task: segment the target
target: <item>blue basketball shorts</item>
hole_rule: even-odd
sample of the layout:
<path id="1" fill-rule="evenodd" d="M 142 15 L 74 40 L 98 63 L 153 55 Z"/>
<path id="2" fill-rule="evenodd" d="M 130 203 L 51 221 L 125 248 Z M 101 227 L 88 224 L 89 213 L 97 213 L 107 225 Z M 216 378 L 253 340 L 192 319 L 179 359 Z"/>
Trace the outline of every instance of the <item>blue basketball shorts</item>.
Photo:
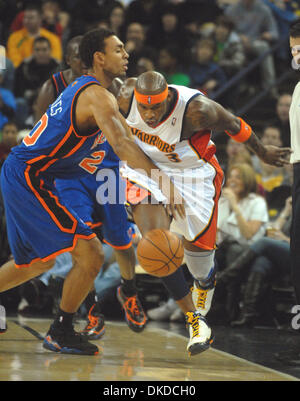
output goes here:
<path id="1" fill-rule="evenodd" d="M 97 195 L 97 191 L 104 182 L 105 184 L 105 179 L 97 180 L 95 174 L 78 179 L 66 180 L 59 179 L 55 181 L 56 188 L 60 196 L 71 209 L 75 211 L 78 216 L 91 228 L 101 227 L 103 241 L 116 249 L 126 249 L 132 246 L 132 232 L 131 225 L 128 220 L 126 209 L 124 203 L 120 203 L 116 197 L 113 202 L 102 202 Z M 116 180 L 114 183 L 119 191 L 119 173 L 118 168 L 114 169 Z M 125 186 L 124 188 L 124 200 L 125 198 Z"/>
<path id="2" fill-rule="evenodd" d="M 16 267 L 27 267 L 37 261 L 47 261 L 66 251 L 72 251 L 76 245 L 78 238 L 90 239 L 97 236 L 70 207 L 66 205 L 57 192 L 53 182 L 40 174 L 36 175 L 31 166 L 19 161 L 15 156 L 11 155 L 6 160 L 1 171 L 1 189 L 4 201 L 7 226 L 7 232 L 10 248 L 15 260 Z"/>

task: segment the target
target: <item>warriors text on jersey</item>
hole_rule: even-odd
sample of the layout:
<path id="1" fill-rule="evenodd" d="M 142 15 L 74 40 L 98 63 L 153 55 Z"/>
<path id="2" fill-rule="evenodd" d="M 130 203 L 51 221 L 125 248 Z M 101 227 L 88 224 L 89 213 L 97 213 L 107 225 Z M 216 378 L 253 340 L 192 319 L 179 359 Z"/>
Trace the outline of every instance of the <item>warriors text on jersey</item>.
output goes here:
<path id="1" fill-rule="evenodd" d="M 127 118 L 127 122 L 131 128 L 133 134 L 135 135 L 136 141 L 140 147 L 152 160 L 159 168 L 167 168 L 167 166 L 174 168 L 174 163 L 176 163 L 176 168 L 189 168 L 198 167 L 210 159 L 215 152 L 215 147 L 211 139 L 211 132 L 207 129 L 194 134 L 189 140 L 181 140 L 185 112 L 189 104 L 196 96 L 201 95 L 199 91 L 182 86 L 168 85 L 174 91 L 175 97 L 175 103 L 168 116 L 154 128 L 149 127 L 143 120 L 138 111 L 134 97 Z"/>

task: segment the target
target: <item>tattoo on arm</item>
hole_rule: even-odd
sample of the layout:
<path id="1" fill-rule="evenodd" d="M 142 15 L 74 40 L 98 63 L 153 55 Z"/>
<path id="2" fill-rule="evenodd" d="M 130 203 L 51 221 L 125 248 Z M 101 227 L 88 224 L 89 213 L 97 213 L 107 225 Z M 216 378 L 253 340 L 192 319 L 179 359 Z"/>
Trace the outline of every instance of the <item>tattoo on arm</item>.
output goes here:
<path id="1" fill-rule="evenodd" d="M 231 113 L 225 109 L 219 104 L 205 97 L 200 95 L 191 102 L 187 110 L 186 115 L 186 120 L 191 128 L 194 132 L 201 129 L 208 129 L 218 131 L 228 131 L 234 135 L 239 132 L 240 128 L 240 122 L 238 118 Z"/>
<path id="2" fill-rule="evenodd" d="M 241 127 L 240 119 L 224 108 L 220 104 L 209 99 L 203 96 L 198 96 L 189 105 L 186 115 L 186 121 L 189 127 L 189 134 L 201 129 L 208 129 L 218 131 L 228 131 L 232 137 L 240 131 Z M 252 131 L 251 136 L 245 144 L 249 149 L 263 159 L 266 153 L 266 149 L 254 132 Z"/>
<path id="3" fill-rule="evenodd" d="M 251 150 L 261 158 L 263 158 L 266 152 L 266 151 L 263 145 L 259 139 L 252 130 L 252 133 L 250 137 L 246 143 L 245 141 L 245 143 L 250 150 Z"/>

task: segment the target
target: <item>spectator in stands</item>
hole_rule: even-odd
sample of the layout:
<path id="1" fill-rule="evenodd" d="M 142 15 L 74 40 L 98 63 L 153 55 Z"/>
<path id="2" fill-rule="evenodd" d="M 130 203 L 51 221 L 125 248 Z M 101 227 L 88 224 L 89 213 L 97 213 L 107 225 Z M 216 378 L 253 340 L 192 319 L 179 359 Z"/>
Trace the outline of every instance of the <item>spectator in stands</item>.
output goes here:
<path id="1" fill-rule="evenodd" d="M 270 50 L 270 48 L 275 41 L 279 38 L 277 25 L 270 9 L 260 0 L 240 0 L 235 4 L 230 6 L 225 9 L 225 14 L 234 20 L 236 30 L 243 42 L 246 53 L 249 58 L 258 57 Z M 273 54 L 270 54 L 261 61 L 261 86 L 265 89 L 273 86 L 276 78 Z M 272 96 L 277 96 L 277 90 L 273 87 L 271 91 Z"/>
<path id="2" fill-rule="evenodd" d="M 59 1 L 48 0 L 44 2 L 43 1 L 42 10 L 42 21 L 43 27 L 49 31 L 54 33 L 55 34 L 61 39 L 62 39 L 63 29 L 59 19 L 60 8 Z"/>
<path id="3" fill-rule="evenodd" d="M 226 288 L 226 292 L 230 294 L 235 294 L 236 298 L 231 297 L 231 305 L 227 304 L 227 309 L 236 311 L 240 298 L 238 291 L 233 291 L 233 288 L 240 287 L 242 282 L 246 281 L 242 299 L 242 307 L 239 319 L 231 322 L 232 327 L 253 326 L 262 309 L 263 298 L 273 281 L 278 281 L 285 276 L 290 274 L 290 241 L 289 234 L 291 225 L 292 199 L 288 196 L 284 207 L 276 221 L 269 225 L 266 236 L 257 240 L 246 250 L 224 271 L 218 277 L 218 285 Z M 231 317 L 235 318 L 232 313 L 230 313 Z"/>
<path id="4" fill-rule="evenodd" d="M 219 247 L 215 254 L 221 271 L 225 271 L 241 252 L 247 250 L 250 245 L 260 238 L 264 236 L 269 219 L 268 214 L 267 205 L 265 199 L 256 193 L 257 187 L 254 170 L 250 165 L 241 163 L 233 165 L 228 169 L 226 185 L 222 192 L 222 195 L 219 201 L 218 230 L 217 241 Z M 237 289 L 234 285 L 228 293 L 227 302 L 227 310 L 228 316 L 231 320 L 236 317 L 236 308 L 234 308 L 232 300 L 236 298 L 236 293 Z"/>
<path id="5" fill-rule="evenodd" d="M 124 40 L 125 34 L 125 7 L 121 4 L 123 3 L 113 3 L 108 12 L 106 20 L 107 20 L 109 28 L 110 29 L 122 40 Z"/>
<path id="6" fill-rule="evenodd" d="M 180 60 L 179 57 L 180 51 L 176 45 L 169 45 L 159 50 L 158 65 L 158 69 L 165 77 L 169 85 L 170 84 L 175 84 L 180 85 L 189 86 L 191 82 L 189 75 L 183 72 L 183 68 L 180 64 Z"/>
<path id="7" fill-rule="evenodd" d="M 156 70 L 154 61 L 153 60 L 146 57 L 142 57 L 138 59 L 136 69 L 136 74 L 137 76 L 147 71 L 152 71 Z"/>
<path id="8" fill-rule="evenodd" d="M 258 184 L 262 186 L 265 192 L 268 193 L 272 192 L 274 189 L 282 184 L 286 177 L 286 172 L 284 168 L 277 167 L 268 165 L 264 163 L 254 155 L 252 157 L 252 162 L 254 169 L 256 173 L 256 180 Z M 264 145 L 282 146 L 281 135 L 280 131 L 277 127 L 273 126 L 266 126 L 263 131 L 261 138 L 261 140 Z"/>
<path id="9" fill-rule="evenodd" d="M 186 33 L 183 28 L 181 24 L 180 18 L 178 12 L 178 6 L 169 4 L 162 8 L 159 18 L 151 23 L 149 30 L 147 34 L 147 44 L 153 48 L 160 49 L 167 47 L 167 46 L 176 44 L 181 54 L 185 52 L 186 48 Z"/>
<path id="10" fill-rule="evenodd" d="M 11 121 L 7 121 L 2 127 L 2 139 L 0 143 L 0 167 L 9 154 L 12 148 L 17 145 L 18 128 L 15 122 Z"/>
<path id="11" fill-rule="evenodd" d="M 221 243 L 228 238 L 232 239 L 242 245 L 247 245 L 265 234 L 266 223 L 268 222 L 267 206 L 265 200 L 260 196 L 256 194 L 257 186 L 254 169 L 248 164 L 243 163 L 231 165 L 227 173 L 227 178 L 226 185 L 222 193 L 219 204 L 218 234 L 218 242 Z"/>
<path id="12" fill-rule="evenodd" d="M 33 52 L 32 56 L 22 62 L 15 72 L 15 84 L 14 93 L 17 99 L 18 110 L 19 114 L 18 119 L 20 125 L 23 125 L 26 119 L 32 112 L 32 106 L 38 94 L 38 92 L 43 83 L 57 70 L 58 64 L 56 60 L 51 57 L 51 45 L 48 39 L 44 37 L 38 37 L 34 40 L 33 47 Z"/>
<path id="13" fill-rule="evenodd" d="M 126 20 L 127 24 L 134 22 L 138 22 L 143 25 L 146 30 L 153 24 L 153 22 L 157 20 L 160 7 L 161 0 L 134 0 L 127 6 L 126 15 Z"/>
<path id="14" fill-rule="evenodd" d="M 184 21 L 192 19 L 196 16 L 199 26 L 200 26 L 206 23 L 213 23 L 217 17 L 223 14 L 223 9 L 218 5 L 216 0 L 186 0 L 186 1 L 179 3 L 179 7 L 180 13 Z"/>
<path id="15" fill-rule="evenodd" d="M 216 51 L 214 59 L 223 70 L 226 73 L 227 77 L 231 77 L 235 74 L 242 69 L 245 63 L 245 55 L 243 46 L 242 42 L 240 38 L 234 29 L 235 26 L 233 22 L 229 17 L 225 16 L 221 16 L 217 18 L 216 23 L 215 31 L 213 36 L 216 42 Z"/>
<path id="16" fill-rule="evenodd" d="M 244 143 L 241 143 L 236 141 L 231 138 L 230 137 L 227 141 L 225 149 L 226 155 L 226 157 L 225 164 L 222 166 L 225 172 L 226 173 L 233 164 L 242 163 L 246 163 L 252 166 L 252 161 L 250 153 Z"/>
<path id="17" fill-rule="evenodd" d="M 1 85 L 3 85 L 4 75 L 4 70 L 0 70 L 0 129 L 2 128 L 5 123 L 9 120 L 13 119 L 15 117 L 16 109 L 16 102 L 14 94 L 10 90 L 6 89 Z"/>
<path id="18" fill-rule="evenodd" d="M 191 51 L 193 48 L 196 42 L 201 39 L 202 35 L 201 34 L 201 27 L 199 21 L 199 15 L 194 13 L 192 14 L 188 14 L 187 16 L 183 17 L 183 21 L 182 23 L 185 34 L 185 42 L 186 50 L 184 54 L 184 57 L 186 61 L 185 65 L 186 64 L 190 62 L 192 56 Z"/>
<path id="19" fill-rule="evenodd" d="M 291 3 L 297 4 L 297 1 L 283 0 L 263 0 L 264 3 L 271 9 L 277 24 L 279 33 L 279 38 L 285 40 L 284 45 L 280 47 L 276 53 L 277 59 L 278 56 L 286 61 L 289 56 L 289 27 L 298 17 L 291 6 Z M 298 6 L 299 8 L 299 1 Z"/>
<path id="20" fill-rule="evenodd" d="M 137 76 L 137 63 L 140 58 L 144 57 L 148 59 L 155 60 L 156 58 L 156 53 L 154 49 L 150 47 L 145 45 L 145 39 L 146 39 L 144 27 L 140 23 L 136 22 L 132 22 L 127 26 L 125 44 L 125 48 L 130 57 L 129 58 L 129 63 L 127 72 L 127 76 L 130 77 Z"/>
<path id="21" fill-rule="evenodd" d="M 213 59 L 216 49 L 216 45 L 213 39 L 201 39 L 197 44 L 195 50 L 195 60 L 186 71 L 189 76 L 191 80 L 191 87 L 199 89 L 209 95 L 225 84 L 226 80 L 226 76 L 224 72 L 218 64 L 213 61 Z"/>
<path id="22" fill-rule="evenodd" d="M 41 36 L 45 37 L 51 42 L 51 56 L 60 62 L 62 59 L 62 49 L 61 42 L 58 36 L 42 27 L 42 16 L 41 11 L 38 6 L 30 5 L 25 8 L 23 21 L 24 27 L 10 35 L 7 42 L 7 55 L 16 69 L 21 64 L 24 59 L 31 56 L 33 51 L 33 43 L 35 38 Z"/>
<path id="23" fill-rule="evenodd" d="M 42 3 L 42 26 L 46 29 L 54 33 L 61 39 L 63 28 L 59 21 L 59 17 L 60 7 L 57 1 L 49 0 Z M 23 11 L 18 12 L 13 21 L 10 27 L 10 32 L 14 32 L 23 28 L 24 26 L 23 20 L 24 18 L 24 9 Z"/>
<path id="24" fill-rule="evenodd" d="M 55 59 L 51 57 L 51 45 L 48 39 L 44 37 L 38 37 L 34 40 L 33 47 L 33 52 L 31 57 L 22 62 L 15 72 L 15 85 L 14 92 L 17 97 L 24 97 L 31 103 L 41 85 L 45 81 L 56 71 L 59 65 Z"/>
<path id="25" fill-rule="evenodd" d="M 276 126 L 280 129 L 281 135 L 282 143 L 284 147 L 290 147 L 290 132 L 289 111 L 292 99 L 292 95 L 288 93 L 284 93 L 279 96 L 276 106 L 276 117 L 272 122 L 272 124 Z"/>
<path id="26" fill-rule="evenodd" d="M 3 71 L 3 81 L 1 86 L 4 88 L 9 90 L 13 92 L 14 88 L 15 69 L 11 61 L 11 60 L 6 57 L 5 58 L 5 68 Z"/>

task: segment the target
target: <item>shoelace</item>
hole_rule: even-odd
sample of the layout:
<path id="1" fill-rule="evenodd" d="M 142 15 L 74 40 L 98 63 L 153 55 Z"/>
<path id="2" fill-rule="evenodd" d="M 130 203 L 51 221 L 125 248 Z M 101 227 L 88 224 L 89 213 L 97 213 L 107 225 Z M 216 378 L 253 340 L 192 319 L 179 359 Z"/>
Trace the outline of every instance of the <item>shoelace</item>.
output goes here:
<path id="1" fill-rule="evenodd" d="M 199 316 L 196 314 L 191 312 L 191 313 L 188 312 L 187 314 L 188 318 L 187 322 L 189 323 L 192 328 L 193 333 L 193 337 L 199 336 Z"/>
<path id="2" fill-rule="evenodd" d="M 99 321 L 99 317 L 95 317 L 95 316 L 90 315 L 88 316 L 89 320 L 89 323 L 86 329 L 89 330 L 97 326 Z"/>
<path id="3" fill-rule="evenodd" d="M 130 311 L 133 315 L 140 315 L 140 313 L 137 302 L 137 297 L 135 296 L 134 296 L 127 298 L 127 299 L 124 303 L 124 307 Z"/>
<path id="4" fill-rule="evenodd" d="M 200 308 L 204 309 L 205 307 L 206 300 L 207 296 L 208 290 L 202 290 L 196 287 L 192 287 L 192 292 L 195 288 L 196 290 L 198 295 L 196 308 Z"/>

